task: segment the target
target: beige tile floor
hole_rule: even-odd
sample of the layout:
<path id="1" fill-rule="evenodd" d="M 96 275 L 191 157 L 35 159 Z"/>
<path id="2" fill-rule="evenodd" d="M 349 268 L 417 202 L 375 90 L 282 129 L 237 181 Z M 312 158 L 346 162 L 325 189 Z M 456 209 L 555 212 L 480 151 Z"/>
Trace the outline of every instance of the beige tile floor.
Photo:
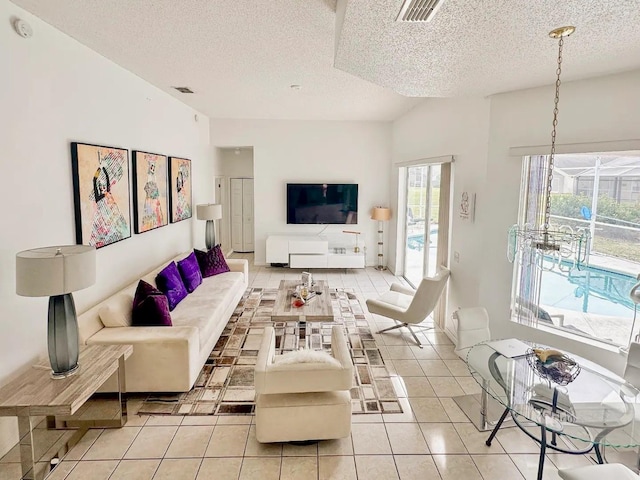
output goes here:
<path id="1" fill-rule="evenodd" d="M 443 333 L 432 330 L 419 334 L 425 345 L 422 350 L 413 344 L 410 336 L 397 331 L 374 336 L 394 379 L 394 384 L 405 410 L 404 414 L 354 415 L 351 437 L 305 446 L 282 444 L 263 445 L 256 441 L 253 417 L 174 417 L 131 415 L 127 426 L 116 430 L 91 430 L 52 473 L 51 480 L 128 480 L 325 479 L 372 479 L 515 480 L 536 478 L 538 446 L 517 429 L 502 429 L 490 449 L 484 444 L 487 434 L 478 432 L 450 398 L 479 391 L 466 366 L 455 354 L 449 338 Z M 327 280 L 331 287 L 353 288 L 364 306 L 365 299 L 384 293 L 393 281 L 403 281 L 388 273 L 369 268 L 363 270 L 314 271 L 315 278 Z M 277 287 L 281 279 L 298 279 L 300 271 L 252 266 L 250 270 L 250 285 L 257 287 Z M 591 463 L 587 457 L 556 454 L 548 454 L 544 479 L 558 479 L 557 468 Z M 15 480 L 21 478 L 16 447 L 0 460 L 0 480 Z M 390 325 L 388 320 L 368 315 L 373 330 Z M 129 410 L 135 412 L 140 400 L 132 399 Z"/>

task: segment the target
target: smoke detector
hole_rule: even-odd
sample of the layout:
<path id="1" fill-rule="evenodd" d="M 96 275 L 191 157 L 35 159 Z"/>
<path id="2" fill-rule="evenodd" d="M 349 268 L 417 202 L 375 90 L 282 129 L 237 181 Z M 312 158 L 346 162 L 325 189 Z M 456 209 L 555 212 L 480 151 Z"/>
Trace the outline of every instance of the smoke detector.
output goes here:
<path id="1" fill-rule="evenodd" d="M 406 22 L 427 22 L 431 20 L 444 0 L 405 0 L 395 21 Z"/>
<path id="2" fill-rule="evenodd" d="M 32 37 L 33 33 L 32 27 L 26 22 L 20 19 L 16 19 L 13 23 L 13 27 L 17 34 L 24 38 L 28 38 Z"/>

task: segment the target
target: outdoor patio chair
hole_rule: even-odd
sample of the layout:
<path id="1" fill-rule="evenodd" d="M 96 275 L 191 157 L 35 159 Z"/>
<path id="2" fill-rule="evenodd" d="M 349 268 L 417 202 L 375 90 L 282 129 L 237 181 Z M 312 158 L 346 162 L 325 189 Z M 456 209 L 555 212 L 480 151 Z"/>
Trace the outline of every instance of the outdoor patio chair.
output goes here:
<path id="1" fill-rule="evenodd" d="M 370 312 L 376 314 L 393 319 L 400 324 L 376 332 L 381 333 L 403 327 L 407 327 L 418 346 L 422 349 L 422 345 L 411 326 L 419 324 L 425 320 L 433 311 L 445 287 L 451 271 L 442 266 L 435 276 L 423 278 L 417 291 L 394 282 L 390 287 L 390 291 L 375 299 L 367 299 L 366 304 Z M 430 326 L 425 328 L 434 328 Z"/>

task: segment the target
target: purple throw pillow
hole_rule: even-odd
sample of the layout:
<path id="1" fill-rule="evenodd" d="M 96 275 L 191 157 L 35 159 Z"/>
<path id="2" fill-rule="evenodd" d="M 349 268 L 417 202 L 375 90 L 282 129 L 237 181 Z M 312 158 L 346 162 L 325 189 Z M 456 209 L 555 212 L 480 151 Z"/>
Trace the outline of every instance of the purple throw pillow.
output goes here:
<path id="1" fill-rule="evenodd" d="M 173 261 L 157 274 L 155 281 L 160 291 L 165 294 L 168 300 L 170 311 L 173 311 L 175 308 L 188 294 L 187 290 L 182 280 L 176 264 Z"/>
<path id="2" fill-rule="evenodd" d="M 188 293 L 192 293 L 202 282 L 202 276 L 199 265 L 194 252 L 193 252 L 182 260 L 177 262 L 178 269 Z"/>
<path id="3" fill-rule="evenodd" d="M 172 322 L 167 297 L 161 292 L 146 282 L 140 280 L 135 293 L 132 310 L 132 326 L 172 326 Z"/>
<path id="4" fill-rule="evenodd" d="M 203 277 L 208 277 L 230 271 L 220 247 L 220 245 L 217 245 L 206 252 L 198 250 L 193 250 L 197 259 Z"/>

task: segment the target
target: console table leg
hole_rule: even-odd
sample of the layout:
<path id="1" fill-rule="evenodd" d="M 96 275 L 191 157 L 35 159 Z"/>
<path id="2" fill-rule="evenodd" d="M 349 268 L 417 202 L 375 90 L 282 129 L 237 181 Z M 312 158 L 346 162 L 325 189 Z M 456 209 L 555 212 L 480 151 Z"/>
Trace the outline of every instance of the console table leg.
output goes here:
<path id="1" fill-rule="evenodd" d="M 118 396 L 120 403 L 120 426 L 124 426 L 126 423 L 128 418 L 127 407 L 126 380 L 125 371 L 125 358 L 124 354 L 118 359 Z"/>
<path id="2" fill-rule="evenodd" d="M 34 434 L 35 425 L 33 425 L 31 416 L 28 414 L 18 414 L 19 442 L 19 446 L 22 476 L 22 480 L 40 480 L 44 478 L 44 474 L 38 476 L 37 465 L 37 460 L 35 457 Z"/>

